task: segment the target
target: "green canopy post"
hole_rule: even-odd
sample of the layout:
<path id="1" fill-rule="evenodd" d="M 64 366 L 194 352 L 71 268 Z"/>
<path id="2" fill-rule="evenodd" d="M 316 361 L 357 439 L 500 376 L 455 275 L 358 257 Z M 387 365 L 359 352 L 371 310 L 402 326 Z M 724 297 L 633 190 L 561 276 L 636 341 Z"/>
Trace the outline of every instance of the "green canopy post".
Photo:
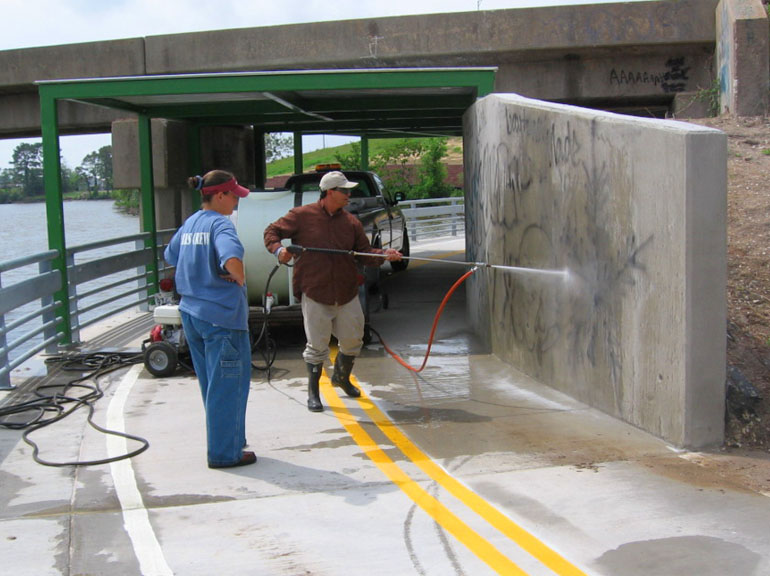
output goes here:
<path id="1" fill-rule="evenodd" d="M 54 293 L 55 316 L 62 319 L 57 325 L 57 332 L 62 334 L 61 344 L 72 344 L 72 337 L 68 281 L 66 262 L 66 244 L 64 222 L 63 197 L 60 173 L 61 169 L 58 124 L 57 101 L 49 92 L 45 86 L 41 86 L 39 91 L 41 107 L 41 128 L 43 143 L 43 170 L 46 201 L 46 212 L 49 249 L 58 251 L 58 255 L 52 263 L 52 269 L 59 272 L 61 279 L 61 287 Z"/>
<path id="2" fill-rule="evenodd" d="M 294 150 L 294 173 L 298 174 L 303 172 L 303 157 L 302 136 L 302 132 L 294 132 L 293 136 Z"/>
<path id="3" fill-rule="evenodd" d="M 188 165 L 190 170 L 190 174 L 203 175 L 201 144 L 201 125 L 196 123 L 191 123 L 188 127 Z M 195 212 L 200 204 L 200 193 L 196 190 L 192 189 L 188 189 L 189 199 L 190 200 L 191 212 Z"/>
<path id="4" fill-rule="evenodd" d="M 139 155 L 140 163 L 141 198 L 141 227 L 143 232 L 149 232 L 150 236 L 145 242 L 145 247 L 152 249 L 152 261 L 148 267 L 147 288 L 148 297 L 158 292 L 158 264 L 157 231 L 155 212 L 155 202 L 151 135 L 151 120 L 149 116 L 139 114 L 138 123 Z"/>
<path id="5" fill-rule="evenodd" d="M 265 140 L 266 134 L 264 130 L 254 127 L 254 184 L 257 189 L 261 189 L 265 188 L 267 177 L 266 147 Z"/>
<path id="6" fill-rule="evenodd" d="M 369 170 L 369 140 L 367 136 L 362 136 L 360 141 L 360 145 L 361 155 L 360 162 L 361 170 Z"/>

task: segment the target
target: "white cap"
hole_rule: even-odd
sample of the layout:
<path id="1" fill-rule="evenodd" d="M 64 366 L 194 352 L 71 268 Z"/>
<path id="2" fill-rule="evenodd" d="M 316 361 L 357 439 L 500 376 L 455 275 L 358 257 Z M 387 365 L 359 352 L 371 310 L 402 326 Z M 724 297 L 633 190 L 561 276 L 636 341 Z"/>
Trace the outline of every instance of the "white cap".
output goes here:
<path id="1" fill-rule="evenodd" d="M 348 181 L 342 172 L 336 171 L 325 173 L 320 182 L 320 190 L 325 191 L 335 188 L 341 188 L 350 189 L 356 187 L 358 183 Z"/>

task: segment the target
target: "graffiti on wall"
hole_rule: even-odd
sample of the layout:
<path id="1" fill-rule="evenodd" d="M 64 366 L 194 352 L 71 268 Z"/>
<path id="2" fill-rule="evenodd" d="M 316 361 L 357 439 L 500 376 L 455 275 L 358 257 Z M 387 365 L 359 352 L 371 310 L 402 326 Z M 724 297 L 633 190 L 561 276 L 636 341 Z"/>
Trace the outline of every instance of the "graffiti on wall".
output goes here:
<path id="1" fill-rule="evenodd" d="M 609 77 L 610 85 L 621 86 L 650 85 L 661 88 L 664 93 L 686 92 L 690 68 L 683 57 L 669 58 L 665 64 L 665 70 L 660 72 L 618 69 L 611 69 Z"/>
<path id="2" fill-rule="evenodd" d="M 627 292 L 646 272 L 645 253 L 653 243 L 653 237 L 639 238 L 633 229 L 628 202 L 618 191 L 618 186 L 633 187 L 633 182 L 617 180 L 630 178 L 624 153 L 609 145 L 602 147 L 600 136 L 584 142 L 573 121 L 547 121 L 545 115 L 506 107 L 504 133 L 497 142 L 485 141 L 470 152 L 468 213 L 472 215 L 468 226 L 469 245 L 479 252 L 472 257 L 511 266 L 570 270 L 571 282 L 490 271 L 487 282 L 491 338 L 513 363 L 532 375 L 553 382 L 583 374 L 585 381 L 610 381 L 612 390 L 587 394 L 603 394 L 606 407 L 622 412 L 622 304 Z"/>
<path id="3" fill-rule="evenodd" d="M 719 4 L 721 10 L 718 16 L 721 22 L 720 33 L 720 37 L 717 43 L 717 62 L 719 85 L 719 92 L 721 107 L 720 112 L 729 112 L 733 107 L 731 99 L 732 89 L 732 82 L 731 65 L 733 40 L 732 35 L 732 27 L 728 25 L 729 21 L 728 7 L 727 3 L 723 2 Z"/>

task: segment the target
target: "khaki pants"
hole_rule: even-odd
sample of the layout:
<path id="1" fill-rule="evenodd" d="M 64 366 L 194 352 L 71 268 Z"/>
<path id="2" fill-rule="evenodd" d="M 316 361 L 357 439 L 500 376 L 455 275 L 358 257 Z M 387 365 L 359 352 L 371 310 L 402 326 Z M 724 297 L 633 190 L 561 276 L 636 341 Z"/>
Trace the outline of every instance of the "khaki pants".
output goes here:
<path id="1" fill-rule="evenodd" d="M 323 364 L 329 356 L 329 344 L 332 334 L 337 338 L 340 352 L 348 356 L 357 356 L 362 348 L 365 319 L 358 296 L 344 305 L 327 305 L 316 302 L 303 293 L 301 301 L 304 327 L 307 340 L 306 348 L 303 353 L 303 359 L 310 364 Z"/>

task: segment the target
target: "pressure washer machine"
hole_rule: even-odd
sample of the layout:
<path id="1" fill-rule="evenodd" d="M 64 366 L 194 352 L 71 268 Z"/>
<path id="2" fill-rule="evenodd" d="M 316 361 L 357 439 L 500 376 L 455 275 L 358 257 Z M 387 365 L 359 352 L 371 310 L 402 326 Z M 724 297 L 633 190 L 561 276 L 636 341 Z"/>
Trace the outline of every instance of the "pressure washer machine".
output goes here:
<path id="1" fill-rule="evenodd" d="M 142 346 L 145 367 L 154 377 L 167 377 L 174 373 L 178 365 L 188 369 L 192 370 L 192 362 L 188 346 L 185 337 L 178 302 L 178 296 L 175 292 L 173 279 L 168 278 L 160 281 L 159 285 L 160 291 L 156 296 L 153 314 L 154 325 L 150 333 L 149 338 L 143 341 Z"/>
<path id="2" fill-rule="evenodd" d="M 160 377 L 167 377 L 174 373 L 178 364 L 188 367 L 192 364 L 182 326 L 181 315 L 177 304 L 167 304 L 154 307 L 153 316 L 155 323 L 148 339 L 143 342 L 142 347 L 144 358 L 144 365 L 153 376 Z"/>

